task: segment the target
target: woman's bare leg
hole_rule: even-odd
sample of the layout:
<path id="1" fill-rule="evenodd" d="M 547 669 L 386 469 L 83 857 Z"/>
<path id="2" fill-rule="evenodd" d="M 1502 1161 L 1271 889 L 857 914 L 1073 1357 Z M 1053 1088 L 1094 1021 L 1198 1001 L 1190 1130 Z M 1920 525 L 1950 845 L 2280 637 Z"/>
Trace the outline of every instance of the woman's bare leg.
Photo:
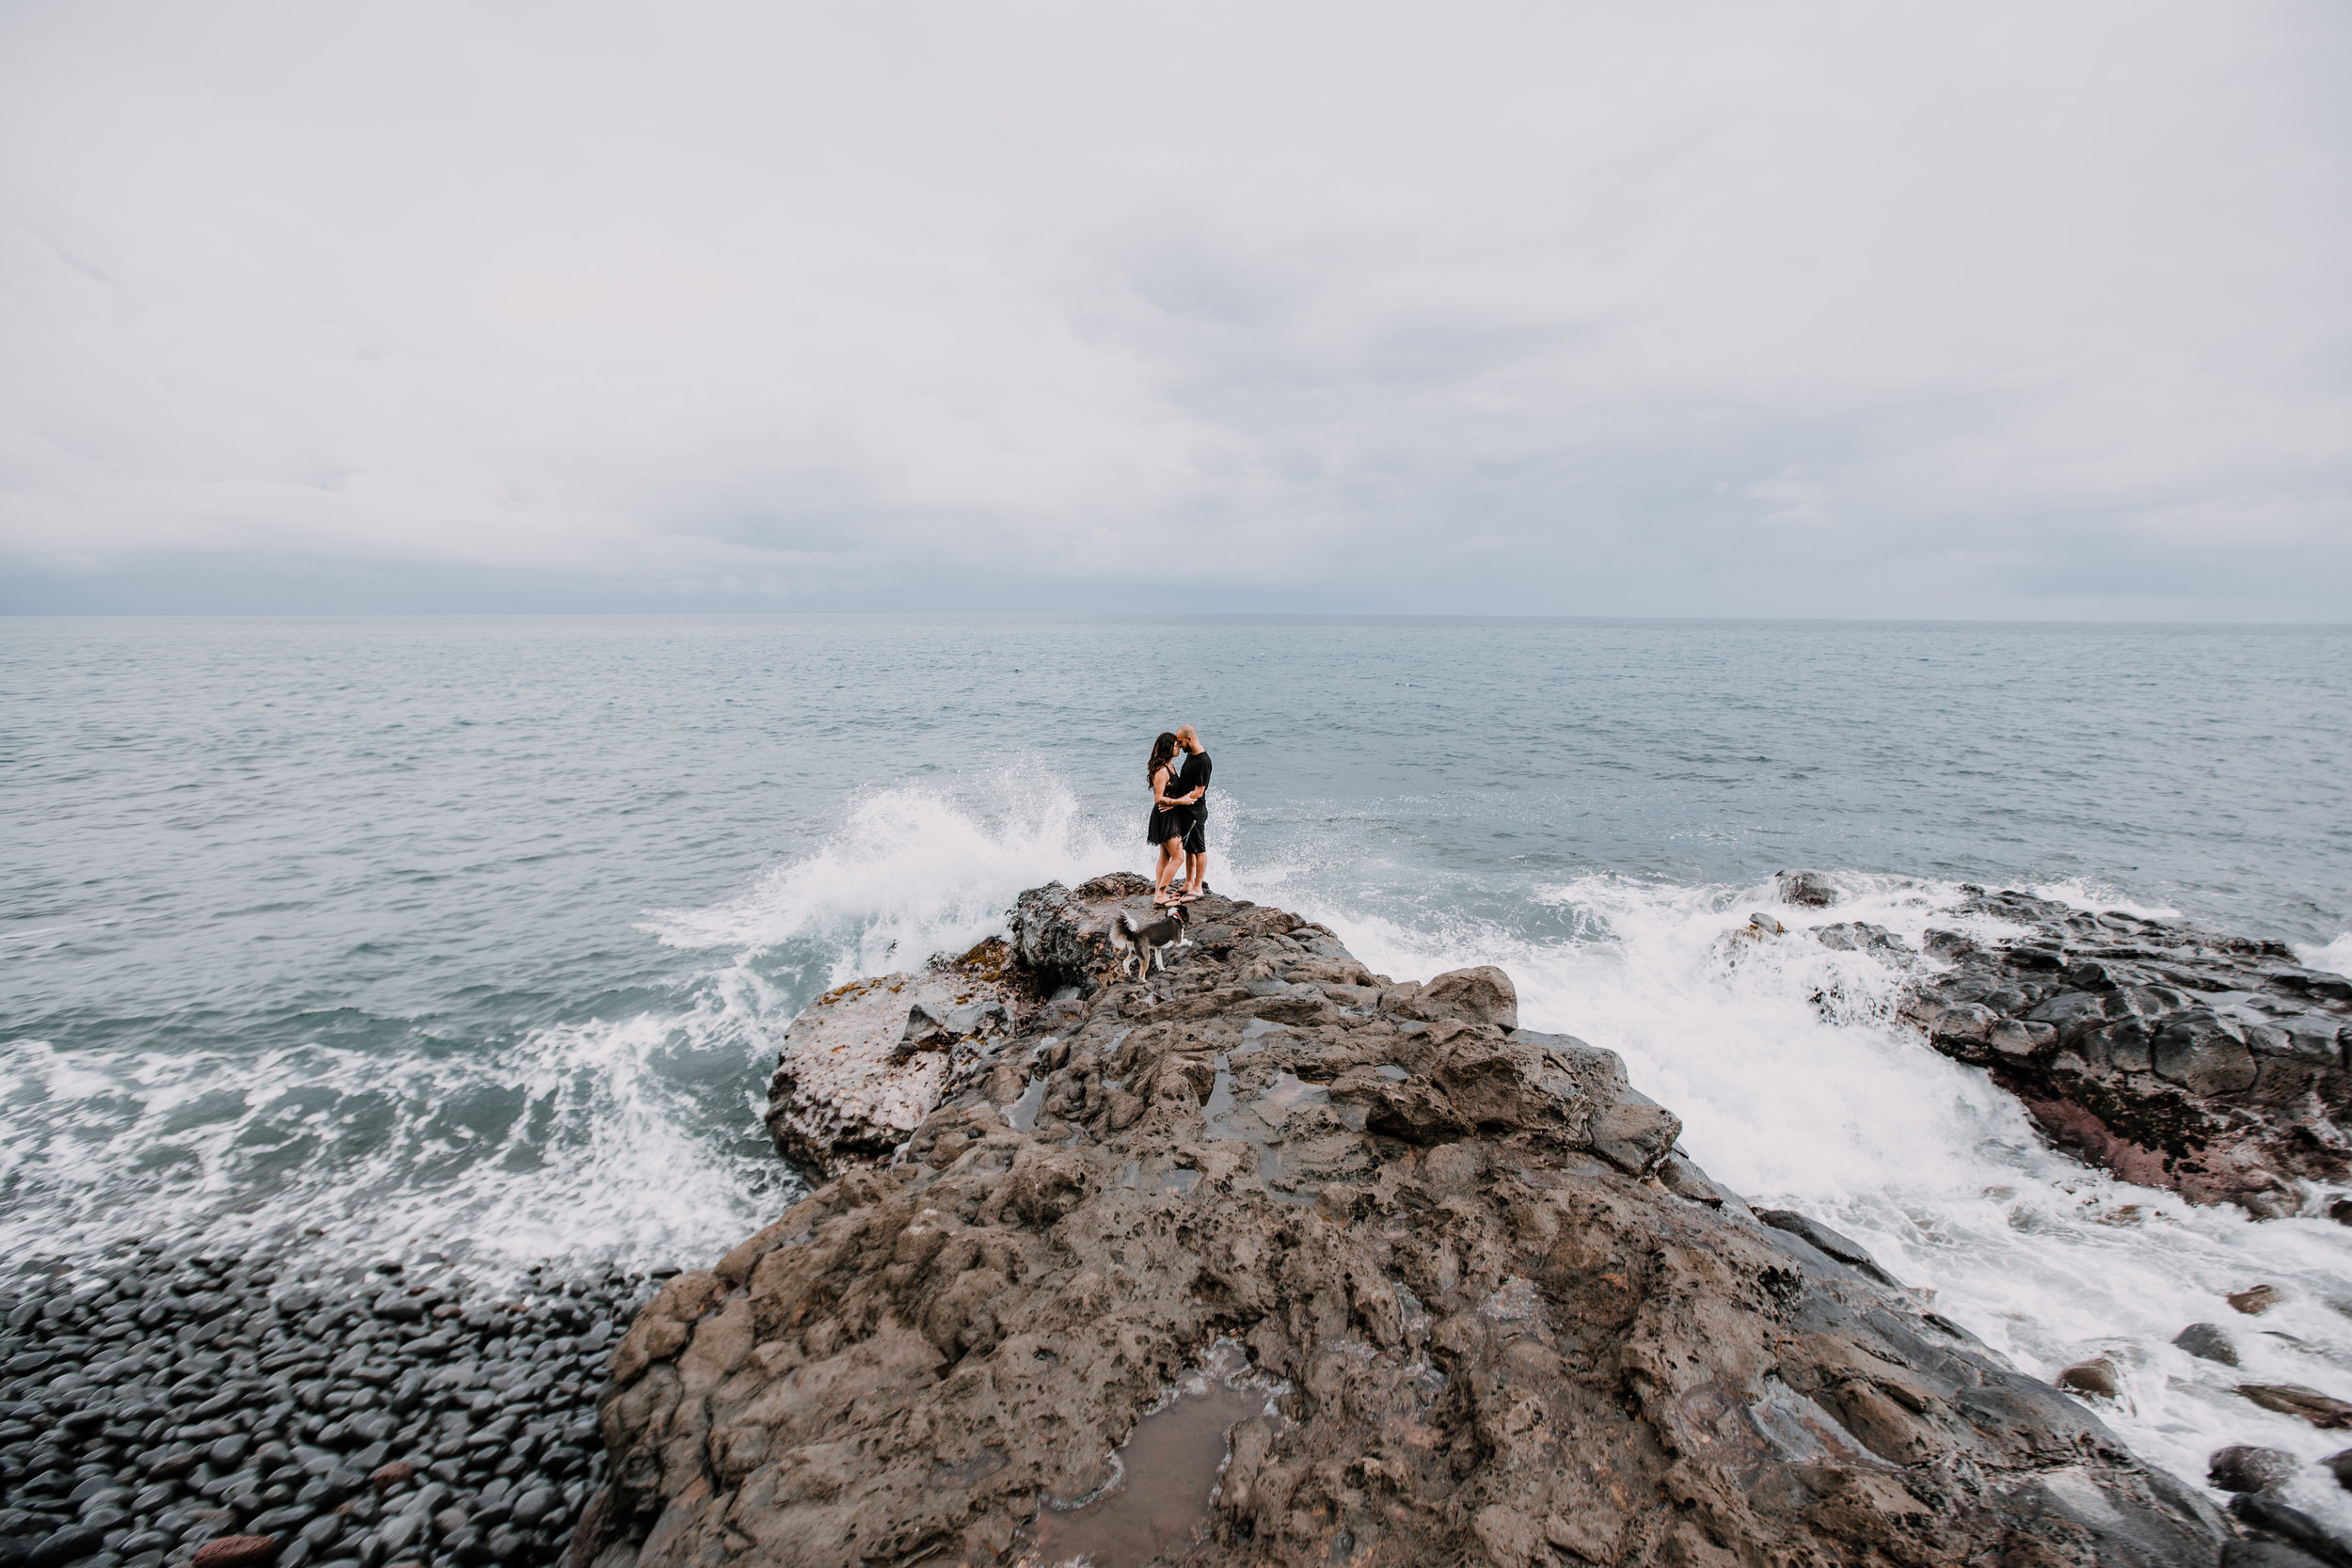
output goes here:
<path id="1" fill-rule="evenodd" d="M 1172 837 L 1161 843 L 1159 859 L 1155 870 L 1153 898 L 1155 904 L 1165 904 L 1168 900 L 1169 883 L 1182 859 L 1182 837 Z"/>

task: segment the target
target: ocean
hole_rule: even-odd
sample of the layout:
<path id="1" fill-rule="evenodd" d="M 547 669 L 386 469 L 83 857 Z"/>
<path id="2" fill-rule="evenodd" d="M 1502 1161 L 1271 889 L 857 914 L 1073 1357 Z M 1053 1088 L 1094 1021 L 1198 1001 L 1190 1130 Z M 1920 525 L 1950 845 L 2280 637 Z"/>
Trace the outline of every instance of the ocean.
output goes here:
<path id="1" fill-rule="evenodd" d="M 1375 970 L 1406 978 L 1490 961 L 1515 975 L 1525 1022 L 1619 1051 L 1639 1087 L 1681 1114 L 1697 1162 L 1749 1197 L 1825 1219 L 2029 1372 L 2107 1355 L 2124 1388 L 2101 1413 L 2142 1455 L 2200 1481 L 2212 1448 L 2253 1441 L 2317 1458 L 2342 1443 L 2236 1396 L 2237 1381 L 2305 1383 L 2352 1397 L 2352 1228 L 2312 1215 L 2260 1224 L 2114 1181 L 2044 1148 L 2010 1099 L 1892 1019 L 1898 976 L 1872 958 L 1804 942 L 1728 944 L 1784 867 L 1826 871 L 1842 891 L 1835 911 L 1776 911 L 1794 926 L 1867 918 L 1916 941 L 1974 881 L 2285 941 L 2315 966 L 2352 970 L 2352 628 L 1006 615 L 0 621 L 0 1252 L 17 1267 L 67 1265 L 132 1238 L 224 1247 L 263 1234 L 342 1259 L 437 1255 L 489 1276 L 539 1262 L 640 1269 L 706 1263 L 798 1196 L 757 1119 L 777 1038 L 801 1006 L 832 984 L 963 948 L 997 928 L 1021 888 L 1148 864 L 1143 760 L 1155 732 L 1193 721 L 1217 763 L 1210 885 L 1323 919 Z M 2169 1341 L 2194 1320 L 2230 1325 L 2246 1367 L 2193 1361 Z M 2264 1282 L 2288 1298 L 2261 1320 L 2236 1318 L 2221 1296 Z M 2352 1524 L 2341 1493 L 2301 1481 L 2291 1500 Z"/>

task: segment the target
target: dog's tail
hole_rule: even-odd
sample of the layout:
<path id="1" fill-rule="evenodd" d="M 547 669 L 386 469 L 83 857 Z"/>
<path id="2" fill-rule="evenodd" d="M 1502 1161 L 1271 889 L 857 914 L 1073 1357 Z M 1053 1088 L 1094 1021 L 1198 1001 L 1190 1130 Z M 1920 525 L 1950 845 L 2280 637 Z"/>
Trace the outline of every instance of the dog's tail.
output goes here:
<path id="1" fill-rule="evenodd" d="M 1130 911 L 1120 911 L 1117 918 L 1117 926 L 1122 934 L 1132 940 L 1137 936 L 1140 929 Z"/>

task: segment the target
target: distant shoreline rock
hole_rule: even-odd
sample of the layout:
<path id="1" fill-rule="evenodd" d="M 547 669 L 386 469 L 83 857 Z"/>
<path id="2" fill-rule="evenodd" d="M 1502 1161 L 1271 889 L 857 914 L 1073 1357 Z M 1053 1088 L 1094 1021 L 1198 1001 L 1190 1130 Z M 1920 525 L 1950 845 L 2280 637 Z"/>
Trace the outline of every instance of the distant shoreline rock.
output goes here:
<path id="1" fill-rule="evenodd" d="M 1614 1053 L 1520 1027 L 1510 977 L 1481 968 L 1403 984 L 1369 972 L 1328 929 L 1266 906 L 1206 898 L 1170 971 L 1136 981 L 1114 976 L 1100 932 L 1120 909 L 1149 907 L 1139 878 L 1025 893 L 1011 921 L 1009 1030 L 958 1037 L 934 1078 L 934 1104 L 887 1157 L 862 1144 L 833 1152 L 842 1173 L 710 1267 L 673 1278 L 622 1338 L 601 1411 L 611 1475 L 574 1536 L 573 1568 L 1045 1563 L 1079 1541 L 1102 1562 L 1621 1564 L 1865 1562 L 2211 1568 L 2234 1531 L 2195 1491 L 2137 1463 L 2081 1402 L 2015 1370 L 1899 1287 L 1853 1243 L 1799 1214 L 1756 1214 L 1677 1150 L 1678 1119 L 1631 1088 Z M 866 1061 L 936 1032 L 909 1007 L 874 1020 Z"/>
<path id="2" fill-rule="evenodd" d="M 2352 1175 L 2352 979 L 2303 967 L 2281 943 L 2208 935 L 2173 924 L 2113 912 L 2093 913 L 2021 893 L 1969 888 L 1963 911 L 2024 926 L 2029 935 L 2003 942 L 1979 942 L 1953 931 L 1931 931 L 1925 953 L 1953 967 L 1917 984 L 1901 1011 L 1943 1054 L 1984 1068 L 2024 1105 L 2053 1144 L 2132 1181 L 2170 1189 L 2197 1203 L 2234 1202 L 2262 1218 L 2296 1212 L 2312 1182 L 2341 1182 Z"/>

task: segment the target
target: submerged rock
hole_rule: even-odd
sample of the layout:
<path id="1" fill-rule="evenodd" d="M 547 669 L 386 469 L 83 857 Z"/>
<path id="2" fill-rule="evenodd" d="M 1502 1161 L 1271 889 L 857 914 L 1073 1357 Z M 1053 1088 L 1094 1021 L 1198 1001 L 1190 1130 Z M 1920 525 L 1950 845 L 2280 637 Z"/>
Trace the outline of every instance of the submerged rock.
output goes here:
<path id="1" fill-rule="evenodd" d="M 2239 1385 L 2238 1394 L 2265 1408 L 2302 1418 L 2324 1430 L 2352 1428 L 2352 1403 L 2301 1385 Z"/>
<path id="2" fill-rule="evenodd" d="M 2188 1487 L 2142 1468 L 2084 1406 L 2008 1365 L 1889 1282 L 1854 1243 L 1799 1215 L 1765 1223 L 1674 1149 L 1678 1119 L 1632 1090 L 1618 1057 L 1571 1037 L 1520 1029 L 1509 977 L 1489 968 L 1404 985 L 1369 974 L 1330 932 L 1277 910 L 1208 898 L 1194 907 L 1193 947 L 1147 981 L 1113 977 L 1098 933 L 1131 890 L 1119 883 L 1024 894 L 1012 934 L 1031 988 L 1084 990 L 1027 1015 L 993 1057 L 955 1071 L 887 1166 L 852 1166 L 709 1268 L 674 1277 L 624 1337 L 601 1409 L 612 1475 L 574 1538 L 575 1568 L 1046 1562 L 1083 1549 L 1098 1562 L 1441 1564 L 1823 1562 L 2213 1564 L 2229 1528 Z"/>
<path id="3" fill-rule="evenodd" d="M 1902 1010 L 1943 1053 L 1987 1068 L 2024 1105 L 2052 1142 L 2132 1181 L 2169 1188 L 2197 1202 L 2233 1201 L 2262 1218 L 2296 1212 L 2308 1184 L 2352 1179 L 2352 979 L 2303 968 L 2280 943 L 2205 935 L 2176 926 L 2112 912 L 2095 914 L 2019 893 L 1973 891 L 1965 910 L 2026 927 L 2027 936 L 1989 946 L 1951 932 L 1930 932 L 1926 953 L 1954 966 L 1917 984 Z"/>
<path id="4" fill-rule="evenodd" d="M 2171 1342 L 2192 1356 L 2224 1365 L 2236 1366 L 2240 1363 L 2238 1352 L 2227 1333 L 2216 1324 L 2205 1323 L 2188 1324 Z"/>
<path id="5" fill-rule="evenodd" d="M 1782 901 L 1792 906 L 1825 909 L 1836 903 L 1837 894 L 1834 883 L 1822 873 L 1806 870 L 1785 870 L 1776 875 L 1776 885 Z"/>

